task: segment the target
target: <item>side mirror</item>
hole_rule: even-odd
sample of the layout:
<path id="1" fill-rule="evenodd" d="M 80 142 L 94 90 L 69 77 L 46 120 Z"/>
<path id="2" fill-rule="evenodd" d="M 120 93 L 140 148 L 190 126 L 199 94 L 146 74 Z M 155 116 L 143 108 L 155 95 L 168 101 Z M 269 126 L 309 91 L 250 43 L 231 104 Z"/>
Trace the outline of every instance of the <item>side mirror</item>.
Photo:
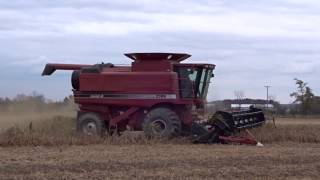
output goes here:
<path id="1" fill-rule="evenodd" d="M 211 77 L 214 77 L 216 75 L 212 74 L 211 73 Z"/>

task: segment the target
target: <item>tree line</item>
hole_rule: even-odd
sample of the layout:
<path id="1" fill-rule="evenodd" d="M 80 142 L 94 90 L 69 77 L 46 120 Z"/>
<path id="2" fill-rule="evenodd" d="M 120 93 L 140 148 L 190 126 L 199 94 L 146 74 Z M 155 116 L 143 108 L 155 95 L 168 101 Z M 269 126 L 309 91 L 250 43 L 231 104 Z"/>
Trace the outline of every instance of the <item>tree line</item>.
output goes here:
<path id="1" fill-rule="evenodd" d="M 0 97 L 0 112 L 6 112 L 10 113 L 15 112 L 17 113 L 22 112 L 27 112 L 25 111 L 32 112 L 39 112 L 55 110 L 69 110 L 75 107 L 73 101 L 73 97 L 71 96 L 65 97 L 63 100 L 59 101 L 54 101 L 46 99 L 45 96 L 36 92 L 32 92 L 31 94 L 19 94 L 14 97 L 10 98 L 6 97 Z"/>
<path id="2" fill-rule="evenodd" d="M 281 115 L 320 115 L 320 96 L 315 95 L 311 87 L 307 83 L 302 80 L 295 78 L 294 81 L 297 87 L 295 91 L 289 94 L 295 100 L 290 104 L 280 104 L 280 102 L 276 101 L 275 95 L 269 95 L 268 100 L 264 99 L 259 99 L 245 98 L 244 91 L 238 90 L 234 92 L 235 99 L 227 99 L 209 102 L 207 108 L 208 113 L 213 113 L 218 110 L 240 110 L 243 104 L 251 104 L 264 109 L 266 113 L 276 114 Z M 232 105 L 237 105 L 237 107 L 232 108 Z M 272 104 L 267 108 L 266 104 Z"/>
<path id="3" fill-rule="evenodd" d="M 56 110 L 68 110 L 75 109 L 75 105 L 73 101 L 73 96 L 71 95 L 67 97 L 60 101 L 54 101 L 46 99 L 45 96 L 36 92 L 32 92 L 32 93 L 28 95 L 24 94 L 19 94 L 12 98 L 4 97 L 0 98 L 0 112 L 18 112 L 31 111 L 36 112 Z M 288 114 L 295 115 L 300 114 L 305 115 L 309 115 L 320 114 L 320 96 L 316 96 L 313 92 L 312 88 L 307 83 L 302 80 L 296 78 L 294 79 L 297 89 L 289 95 L 294 98 L 293 103 L 288 105 L 283 105 L 272 98 L 267 102 L 273 105 L 273 111 L 278 114 L 284 115 Z M 218 101 L 213 102 L 216 106 L 216 110 L 227 109 L 232 103 L 241 104 L 261 104 L 266 103 L 266 100 L 260 99 L 254 99 L 244 98 L 244 93 L 241 91 L 236 91 L 235 94 L 236 99 L 232 100 L 228 100 Z"/>

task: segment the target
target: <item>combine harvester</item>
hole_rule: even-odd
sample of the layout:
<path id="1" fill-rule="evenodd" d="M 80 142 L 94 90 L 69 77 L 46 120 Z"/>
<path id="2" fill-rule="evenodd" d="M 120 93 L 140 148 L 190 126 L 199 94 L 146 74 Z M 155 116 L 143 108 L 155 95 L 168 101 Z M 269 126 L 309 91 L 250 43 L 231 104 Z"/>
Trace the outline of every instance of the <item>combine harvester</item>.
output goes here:
<path id="1" fill-rule="evenodd" d="M 103 135 L 107 133 L 120 133 L 128 129 L 140 131 L 142 129 L 147 136 L 155 137 L 174 137 L 184 135 L 192 136 L 195 143 L 234 143 L 260 145 L 247 129 L 262 125 L 265 121 L 263 112 L 259 109 L 253 107 L 246 111 L 234 112 L 219 111 L 206 121 L 202 120 L 196 120 L 197 114 L 203 111 L 206 102 L 206 98 L 210 81 L 213 76 L 214 64 L 192 64 L 180 63 L 191 56 L 187 54 L 169 53 L 132 53 L 124 55 L 133 60 L 132 66 L 117 66 L 110 63 L 104 64 L 87 65 L 73 64 L 47 64 L 42 75 L 50 75 L 56 70 L 73 70 L 71 80 L 75 103 L 79 105 L 79 109 L 77 117 L 77 130 L 82 133 L 90 135 Z M 243 130 L 246 136 L 234 136 Z"/>

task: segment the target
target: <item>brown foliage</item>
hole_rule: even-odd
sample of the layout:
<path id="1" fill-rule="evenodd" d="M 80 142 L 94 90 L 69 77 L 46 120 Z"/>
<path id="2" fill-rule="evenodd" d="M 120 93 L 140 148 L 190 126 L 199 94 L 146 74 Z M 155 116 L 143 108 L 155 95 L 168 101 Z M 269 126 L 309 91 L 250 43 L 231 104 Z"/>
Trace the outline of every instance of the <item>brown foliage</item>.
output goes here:
<path id="1" fill-rule="evenodd" d="M 83 136 L 76 133 L 75 126 L 75 119 L 71 117 L 55 116 L 54 117 L 43 120 L 34 121 L 27 124 L 14 126 L 8 129 L 0 135 L 0 146 L 35 146 L 44 145 L 49 146 L 72 145 L 106 144 L 136 144 L 179 143 L 192 143 L 185 138 L 180 138 L 168 141 L 169 140 L 153 139 L 151 140 L 144 137 L 143 133 L 135 132 L 128 132 L 119 137 L 116 136 L 94 137 Z M 270 122 L 260 128 L 253 129 L 252 131 L 260 142 L 264 143 L 279 143 L 286 142 L 309 143 L 320 143 L 320 135 L 317 133 L 320 132 L 320 124 L 295 124 L 293 120 L 289 120 L 289 123 L 282 123 L 275 128 Z"/>

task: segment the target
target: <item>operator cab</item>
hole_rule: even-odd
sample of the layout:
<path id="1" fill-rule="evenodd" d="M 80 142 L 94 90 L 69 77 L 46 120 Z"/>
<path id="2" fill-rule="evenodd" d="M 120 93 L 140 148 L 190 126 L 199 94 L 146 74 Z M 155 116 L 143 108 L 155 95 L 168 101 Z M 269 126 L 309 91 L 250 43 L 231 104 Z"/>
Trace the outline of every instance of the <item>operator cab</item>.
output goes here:
<path id="1" fill-rule="evenodd" d="M 206 99 L 207 94 L 210 81 L 210 78 L 214 76 L 213 75 L 212 73 L 214 68 L 214 65 L 208 64 L 176 64 L 174 70 L 178 75 L 179 81 L 179 85 L 180 97 L 183 98 L 189 98 Z"/>

